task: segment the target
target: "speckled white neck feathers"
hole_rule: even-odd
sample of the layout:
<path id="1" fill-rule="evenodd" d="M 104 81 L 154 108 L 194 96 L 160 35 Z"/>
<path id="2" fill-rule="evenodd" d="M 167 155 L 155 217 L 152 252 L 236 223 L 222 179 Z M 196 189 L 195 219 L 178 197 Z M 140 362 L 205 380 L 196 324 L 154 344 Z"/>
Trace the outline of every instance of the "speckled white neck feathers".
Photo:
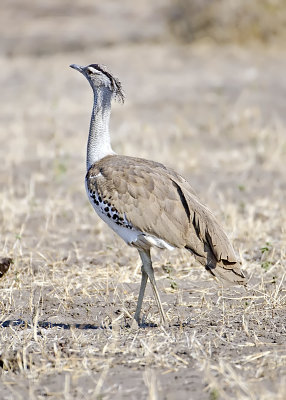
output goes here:
<path id="1" fill-rule="evenodd" d="M 111 147 L 109 131 L 109 123 L 111 108 L 111 103 L 112 93 L 110 89 L 106 87 L 103 87 L 94 91 L 94 103 L 91 118 L 89 134 L 87 148 L 87 153 L 86 166 L 88 171 L 91 166 L 96 162 L 108 155 L 115 154 Z"/>

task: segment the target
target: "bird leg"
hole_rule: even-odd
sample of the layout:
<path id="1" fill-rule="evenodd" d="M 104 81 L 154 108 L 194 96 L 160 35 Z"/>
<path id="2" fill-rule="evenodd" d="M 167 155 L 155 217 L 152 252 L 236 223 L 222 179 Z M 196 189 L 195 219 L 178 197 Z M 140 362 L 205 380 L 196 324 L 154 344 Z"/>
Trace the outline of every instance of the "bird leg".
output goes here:
<path id="1" fill-rule="evenodd" d="M 150 249 L 146 250 L 138 250 L 142 261 L 142 268 L 141 266 L 142 276 L 140 290 L 136 308 L 135 317 L 134 317 L 139 325 L 141 308 L 144 296 L 147 280 L 149 278 L 153 290 L 154 296 L 158 306 L 161 315 L 161 319 L 164 324 L 166 323 L 166 318 L 160 299 L 154 275 L 154 271 L 152 265 L 151 257 L 150 253 Z"/>
<path id="2" fill-rule="evenodd" d="M 140 317 L 141 309 L 145 291 L 146 286 L 148 278 L 148 276 L 144 269 L 143 264 L 141 267 L 141 271 L 142 275 L 141 278 L 141 282 L 139 294 L 137 304 L 136 311 L 134 317 L 134 318 L 138 325 L 140 324 Z"/>

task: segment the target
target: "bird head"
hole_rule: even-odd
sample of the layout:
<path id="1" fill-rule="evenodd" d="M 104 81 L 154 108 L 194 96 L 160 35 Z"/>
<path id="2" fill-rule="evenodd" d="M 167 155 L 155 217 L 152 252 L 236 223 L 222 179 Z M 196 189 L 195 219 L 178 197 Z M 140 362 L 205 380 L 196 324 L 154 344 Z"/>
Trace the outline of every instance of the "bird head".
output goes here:
<path id="1" fill-rule="evenodd" d="M 101 88 L 108 88 L 113 94 L 115 99 L 124 102 L 124 95 L 120 81 L 116 78 L 109 72 L 108 72 L 106 68 L 101 65 L 97 64 L 91 64 L 87 66 L 82 66 L 75 64 L 71 64 L 70 67 L 79 71 L 86 77 L 94 91 L 98 91 Z"/>

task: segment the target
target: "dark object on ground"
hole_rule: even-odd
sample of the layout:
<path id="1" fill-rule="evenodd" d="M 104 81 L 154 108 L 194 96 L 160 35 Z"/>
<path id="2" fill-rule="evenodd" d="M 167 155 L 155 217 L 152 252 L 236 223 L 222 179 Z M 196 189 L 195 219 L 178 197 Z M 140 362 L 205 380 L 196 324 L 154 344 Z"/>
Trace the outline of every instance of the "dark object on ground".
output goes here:
<path id="1" fill-rule="evenodd" d="M 4 258 L 0 258 L 0 278 L 2 278 L 4 274 L 8 271 L 10 266 L 13 261 L 11 258 L 5 257 Z"/>

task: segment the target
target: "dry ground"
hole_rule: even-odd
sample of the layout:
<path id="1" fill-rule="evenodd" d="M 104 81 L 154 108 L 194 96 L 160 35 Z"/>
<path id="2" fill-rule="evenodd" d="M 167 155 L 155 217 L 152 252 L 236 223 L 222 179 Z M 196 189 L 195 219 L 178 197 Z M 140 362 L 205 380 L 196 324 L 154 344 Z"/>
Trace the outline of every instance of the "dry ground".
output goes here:
<path id="1" fill-rule="evenodd" d="M 1 399 L 198 399 L 286 399 L 286 296 L 285 273 L 286 212 L 285 208 L 286 190 L 285 76 L 286 58 L 278 48 L 269 49 L 257 46 L 244 49 L 234 46 L 221 47 L 200 43 L 192 46 L 140 43 L 38 56 L 21 54 L 1 56 L 0 177 L 0 256 L 13 256 L 14 263 L 1 280 L 0 385 Z M 164 307 L 169 319 L 169 328 L 158 327 L 159 315 L 149 287 L 143 307 L 145 327 L 134 333 L 127 327 L 135 310 L 140 281 L 140 266 L 136 250 L 129 248 L 98 219 L 88 203 L 84 190 L 85 146 L 92 100 L 90 89 L 82 77 L 67 66 L 71 63 L 85 63 L 102 62 L 121 78 L 127 97 L 125 105 L 114 104 L 112 118 L 112 136 L 114 148 L 119 153 L 155 159 L 174 168 L 188 178 L 202 198 L 223 223 L 250 278 L 248 289 L 237 288 L 222 290 L 186 252 L 153 252 L 154 264 Z"/>

